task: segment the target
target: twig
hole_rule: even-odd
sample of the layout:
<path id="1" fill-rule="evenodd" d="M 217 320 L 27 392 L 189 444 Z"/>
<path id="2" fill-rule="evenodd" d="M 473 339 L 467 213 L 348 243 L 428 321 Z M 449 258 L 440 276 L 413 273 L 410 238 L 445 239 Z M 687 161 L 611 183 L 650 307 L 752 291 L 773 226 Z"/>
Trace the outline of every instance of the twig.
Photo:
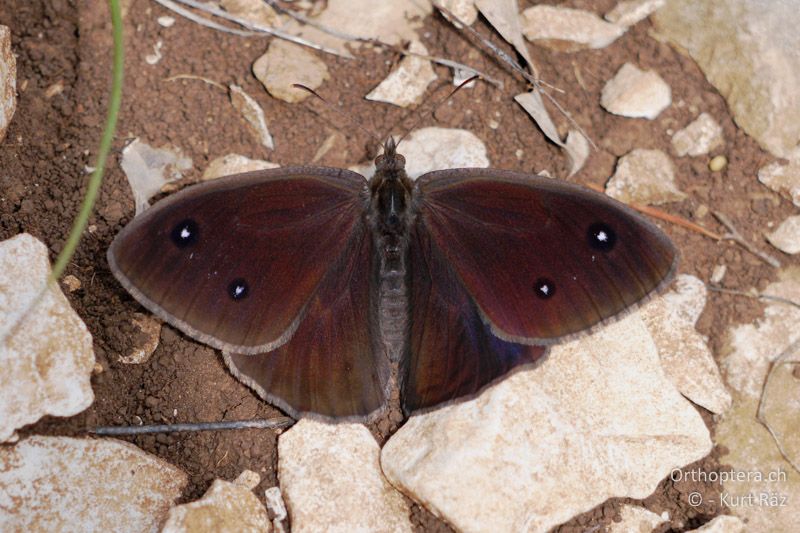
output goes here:
<path id="1" fill-rule="evenodd" d="M 279 417 L 270 419 L 258 419 L 200 423 L 188 423 L 134 426 L 108 426 L 98 427 L 87 430 L 88 433 L 98 435 L 133 435 L 153 433 L 190 432 L 254 428 L 259 429 L 276 429 L 289 427 L 294 424 L 295 420 L 289 417 Z"/>
<path id="2" fill-rule="evenodd" d="M 223 85 L 215 81 L 201 76 L 189 74 L 179 74 L 164 79 L 165 82 L 170 82 L 185 79 L 197 80 L 202 81 L 208 84 L 218 88 L 226 93 L 230 90 Z"/>
<path id="3" fill-rule="evenodd" d="M 718 286 L 709 284 L 708 288 L 713 291 L 722 293 L 759 299 L 773 301 L 796 307 L 800 309 L 800 303 L 794 301 L 786 298 L 760 293 L 754 293 L 725 288 Z"/>
<path id="4" fill-rule="evenodd" d="M 788 357 L 796 353 L 800 348 L 800 338 L 785 349 L 777 359 L 773 362 L 765 380 L 763 386 L 756 417 L 757 421 L 765 427 L 772 437 L 778 450 L 784 459 L 800 474 L 800 467 L 787 454 L 780 439 L 768 422 L 766 418 L 766 400 L 769 389 L 769 385 L 774 373 L 778 367 L 788 364 L 796 365 L 800 363 L 797 361 L 787 361 Z"/>
<path id="5" fill-rule="evenodd" d="M 220 31 L 246 37 L 251 37 L 261 35 L 257 32 L 248 32 L 218 24 L 217 23 L 200 16 L 178 5 L 171 0 L 154 0 L 159 4 L 168 9 L 198 24 Z"/>
<path id="6" fill-rule="evenodd" d="M 760 259 L 771 266 L 778 268 L 782 265 L 780 263 L 777 259 L 770 255 L 757 249 L 747 241 L 744 238 L 733 225 L 730 219 L 725 214 L 718 211 L 712 211 L 712 212 L 716 219 L 728 229 L 729 233 L 722 236 L 722 240 L 730 240 L 735 242 Z"/>

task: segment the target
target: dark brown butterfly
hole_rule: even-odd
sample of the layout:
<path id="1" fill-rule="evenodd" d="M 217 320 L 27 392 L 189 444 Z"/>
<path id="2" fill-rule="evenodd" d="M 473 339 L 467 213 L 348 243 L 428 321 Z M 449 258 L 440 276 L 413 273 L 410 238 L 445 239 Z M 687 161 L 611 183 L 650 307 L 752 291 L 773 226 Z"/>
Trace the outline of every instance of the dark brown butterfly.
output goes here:
<path id="1" fill-rule="evenodd" d="M 246 173 L 187 188 L 167 198 L 132 221 L 115 239 L 107 255 L 112 270 L 124 287 L 145 307 L 190 336 L 221 350 L 232 371 L 265 399 L 295 417 L 306 415 L 365 421 L 386 405 L 394 373 L 406 414 L 473 395 L 517 367 L 537 361 L 551 345 L 613 317 L 667 283 L 675 270 L 677 251 L 660 230 L 627 207 L 599 193 L 553 179 L 493 169 L 458 169 L 430 172 L 414 182 L 405 175 L 403 159 L 390 138 L 376 162 L 376 175 L 370 180 L 347 170 L 317 167 L 295 167 Z"/>

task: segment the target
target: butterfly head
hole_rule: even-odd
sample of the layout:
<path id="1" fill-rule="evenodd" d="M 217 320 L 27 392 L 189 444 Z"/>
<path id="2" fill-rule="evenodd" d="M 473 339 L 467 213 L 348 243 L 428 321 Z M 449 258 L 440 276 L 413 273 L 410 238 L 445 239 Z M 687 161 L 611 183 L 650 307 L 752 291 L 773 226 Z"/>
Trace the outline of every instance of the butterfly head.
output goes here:
<path id="1" fill-rule="evenodd" d="M 397 153 L 397 142 L 391 136 L 384 144 L 384 152 L 375 159 L 376 172 L 386 177 L 395 176 L 403 173 L 405 166 L 405 158 L 401 155 Z"/>

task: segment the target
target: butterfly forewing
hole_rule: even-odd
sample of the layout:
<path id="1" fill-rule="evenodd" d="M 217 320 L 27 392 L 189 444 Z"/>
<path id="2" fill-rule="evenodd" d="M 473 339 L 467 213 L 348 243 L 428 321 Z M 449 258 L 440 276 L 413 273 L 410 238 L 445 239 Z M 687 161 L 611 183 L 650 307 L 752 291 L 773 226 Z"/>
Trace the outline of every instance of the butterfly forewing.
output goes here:
<path id="1" fill-rule="evenodd" d="M 273 349 L 287 341 L 302 320 L 304 311 L 329 270 L 338 263 L 356 232 L 362 231 L 366 181 L 361 175 L 342 170 L 303 167 L 247 173 L 188 188 L 164 200 L 135 219 L 115 239 L 107 255 L 114 275 L 145 307 L 191 336 L 218 348 L 246 353 L 257 353 Z"/>
<path id="2" fill-rule="evenodd" d="M 581 331 L 610 318 L 639 301 L 668 281 L 674 270 L 678 255 L 672 244 L 656 227 L 622 204 L 597 193 L 557 180 L 490 169 L 457 169 L 430 173 L 421 177 L 415 185 L 417 220 L 427 231 L 496 335 L 506 340 L 529 344 L 547 344 Z"/>
<path id="3" fill-rule="evenodd" d="M 225 358 L 234 373 L 269 402 L 280 407 L 296 418 L 303 415 L 316 415 L 329 418 L 362 420 L 379 411 L 385 401 L 390 366 L 382 350 L 376 346 L 376 334 L 369 316 L 372 281 L 376 268 L 372 239 L 365 227 L 360 226 L 338 264 L 331 268 L 307 307 L 305 317 L 290 340 L 271 352 L 253 355 L 225 354 Z"/>

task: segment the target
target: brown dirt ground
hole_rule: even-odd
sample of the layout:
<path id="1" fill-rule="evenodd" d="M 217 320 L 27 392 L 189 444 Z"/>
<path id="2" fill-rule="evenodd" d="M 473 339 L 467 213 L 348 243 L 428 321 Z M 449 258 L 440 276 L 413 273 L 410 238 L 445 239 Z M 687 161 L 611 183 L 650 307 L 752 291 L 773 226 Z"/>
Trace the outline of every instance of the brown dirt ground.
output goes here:
<path id="1" fill-rule="evenodd" d="M 95 353 L 104 370 L 92 378 L 97 401 L 83 413 L 69 419 L 47 418 L 20 433 L 76 435 L 86 428 L 99 425 L 226 420 L 279 415 L 230 376 L 218 353 L 164 326 L 158 350 L 146 365 L 123 365 L 117 357 L 137 341 L 130 315 L 142 308 L 113 280 L 104 253 L 112 238 L 133 215 L 133 200 L 117 160 L 121 149 L 134 136 L 158 147 L 169 143 L 182 148 L 195 162 L 185 181 L 197 180 L 210 159 L 232 152 L 285 164 L 307 164 L 329 134 L 342 133 L 338 145 L 317 163 L 334 166 L 367 159 L 369 138 L 315 103 L 290 105 L 269 97 L 250 71 L 250 65 L 267 47 L 268 39 L 245 39 L 208 30 L 180 18 L 168 31 L 155 22 L 165 10 L 148 0 L 132 0 L 126 19 L 126 79 L 120 124 L 103 189 L 89 229 L 67 271 L 82 281 L 82 289 L 66 294 L 93 334 Z M 709 112 L 722 123 L 727 144 L 717 152 L 728 156 L 729 166 L 716 175 L 707 169 L 708 157 L 674 157 L 680 187 L 690 195 L 686 201 L 667 205 L 666 210 L 717 231 L 724 231 L 710 216 L 696 217 L 701 204 L 730 215 L 744 236 L 766 249 L 763 237 L 768 222 L 781 220 L 791 213 L 791 205 L 756 182 L 756 169 L 774 159 L 734 126 L 722 97 L 708 84 L 695 62 L 649 36 L 650 24 L 645 20 L 606 49 L 559 55 L 530 45 L 543 79 L 565 91 L 559 101 L 600 146 L 574 181 L 600 185 L 612 174 L 615 158 L 636 147 L 661 149 L 672 154 L 668 130 L 680 129 L 701 111 Z M 13 48 L 18 57 L 19 106 L 0 153 L 0 240 L 27 231 L 48 244 L 53 259 L 61 249 L 88 179 L 84 167 L 92 164 L 104 120 L 110 76 L 110 25 L 105 3 L 86 0 L 6 0 L 0 4 L 0 23 L 12 27 Z M 525 86 L 438 17 L 428 17 L 421 36 L 432 55 L 462 59 L 506 83 L 502 92 L 486 84 L 460 92 L 420 125 L 466 128 L 486 142 L 493 167 L 532 172 L 546 168 L 563 175 L 566 165 L 560 151 L 546 141 L 529 118 L 510 99 Z M 197 499 L 215 478 L 234 479 L 245 467 L 263 474 L 259 491 L 276 483 L 276 431 L 246 430 L 134 437 L 130 441 L 188 471 L 191 480 L 181 500 Z M 414 122 L 415 113 L 361 99 L 400 59 L 395 53 L 361 50 L 355 62 L 324 56 L 332 77 L 320 91 L 360 121 L 381 133 L 401 131 L 397 121 Z M 707 280 L 715 264 L 727 264 L 726 287 L 763 289 L 777 272 L 731 243 L 718 243 L 675 226 L 659 223 L 683 252 L 680 270 Z M 653 121 L 621 118 L 602 111 L 598 105 L 601 86 L 627 60 L 658 71 L 672 88 L 674 104 Z M 710 502 L 720 489 L 714 485 L 695 487 L 666 480 L 642 504 L 656 512 L 670 511 L 671 522 L 663 529 L 681 531 L 698 526 L 726 510 L 713 505 L 691 508 L 682 494 L 700 489 Z M 196 80 L 164 81 L 181 73 L 202 76 L 224 84 L 237 83 L 257 99 L 265 111 L 277 146 L 272 152 L 257 145 L 221 90 Z M 751 300 L 713 293 L 698 326 L 716 352 L 730 324 L 752 321 L 762 308 Z M 581 531 L 612 522 L 625 499 L 613 499 L 557 528 L 561 531 Z M 411 516 L 418 531 L 448 531 L 448 526 L 415 504 Z M 605 13 L 615 2 L 575 1 L 563 4 Z M 144 61 L 157 39 L 163 39 L 162 60 L 153 67 Z M 447 94 L 450 74 L 438 66 L 439 82 L 429 94 Z M 716 451 L 693 467 L 719 469 Z M 60 82 L 64 90 L 48 99 L 44 91 Z M 381 442 L 387 437 L 385 424 L 371 428 Z M 475 28 L 501 42 L 484 21 Z M 713 432 L 714 418 L 698 407 Z M 494 130 L 487 125 L 491 118 L 500 124 Z M 564 131 L 569 123 L 556 116 Z M 784 263 L 799 263 L 783 255 Z"/>

